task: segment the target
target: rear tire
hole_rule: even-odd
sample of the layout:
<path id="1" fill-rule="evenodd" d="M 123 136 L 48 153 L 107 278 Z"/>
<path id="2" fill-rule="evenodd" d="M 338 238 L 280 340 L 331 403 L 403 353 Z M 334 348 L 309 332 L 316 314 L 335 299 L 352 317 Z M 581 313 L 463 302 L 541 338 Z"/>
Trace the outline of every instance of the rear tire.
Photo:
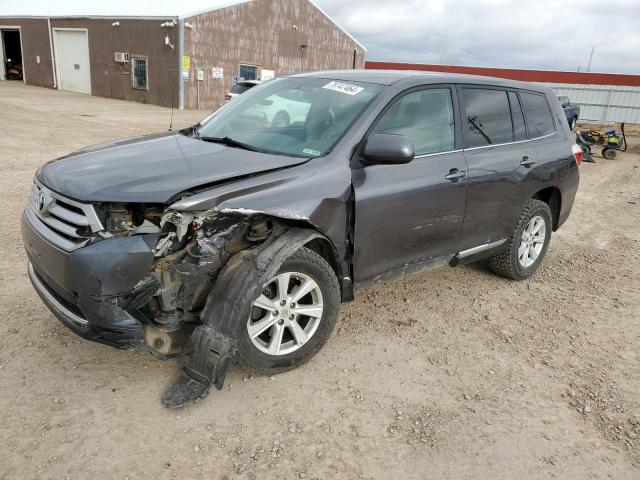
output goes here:
<path id="1" fill-rule="evenodd" d="M 261 302 L 257 299 L 253 305 L 251 318 L 243 321 L 248 324 L 243 330 L 239 348 L 240 359 L 253 371 L 260 373 L 271 374 L 289 370 L 302 364 L 314 356 L 328 340 L 335 326 L 339 314 L 340 294 L 338 280 L 332 268 L 320 255 L 309 249 L 303 247 L 285 261 L 272 281 L 267 283 L 260 298 Z M 289 296 L 283 307 L 279 302 L 280 284 L 277 279 L 284 274 L 290 274 L 292 279 L 287 281 Z M 311 280 L 316 288 L 299 299 L 292 299 L 304 282 Z M 321 314 L 315 313 L 315 317 L 296 313 L 301 308 L 308 307 L 321 305 Z M 277 352 L 269 353 L 272 338 L 279 333 Z M 259 336 L 254 333 L 262 329 L 258 325 L 265 321 L 272 326 L 263 329 Z M 259 303 L 272 311 L 261 308 L 255 304 Z M 254 331 L 253 339 L 249 332 L 250 328 Z M 267 301 L 273 300 L 275 308 Z M 298 341 L 301 334 L 303 341 Z"/>
<path id="2" fill-rule="evenodd" d="M 552 228 L 552 215 L 549 206 L 541 200 L 531 199 L 525 205 L 508 241 L 505 250 L 489 259 L 489 266 L 494 273 L 513 280 L 523 280 L 530 277 L 536 272 L 546 253 L 550 240 Z"/>
<path id="3" fill-rule="evenodd" d="M 606 148 L 602 150 L 602 155 L 605 159 L 609 160 L 613 160 L 616 158 L 617 154 L 616 149 Z"/>
<path id="4" fill-rule="evenodd" d="M 574 116 L 570 121 L 569 124 L 571 132 L 572 131 L 574 130 L 576 126 L 577 120 Z"/>

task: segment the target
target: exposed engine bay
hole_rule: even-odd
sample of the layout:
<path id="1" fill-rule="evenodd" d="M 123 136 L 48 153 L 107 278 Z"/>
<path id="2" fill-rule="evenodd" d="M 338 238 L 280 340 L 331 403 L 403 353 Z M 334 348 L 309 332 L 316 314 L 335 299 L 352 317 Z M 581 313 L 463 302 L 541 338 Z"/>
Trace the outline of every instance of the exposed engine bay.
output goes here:
<path id="1" fill-rule="evenodd" d="M 159 239 L 152 251 L 154 256 L 153 268 L 146 277 L 137 283 L 130 294 L 117 299 L 119 307 L 129 312 L 144 325 L 146 344 L 153 354 L 162 358 L 188 353 L 191 349 L 190 335 L 195 327 L 201 323 L 200 314 L 220 271 L 233 255 L 264 241 L 272 234 L 273 221 L 261 215 L 247 216 L 224 214 L 211 210 L 197 213 L 184 213 L 170 210 L 164 211 L 157 207 L 141 208 L 137 206 L 111 205 L 105 209 L 105 230 L 99 234 L 106 238 L 153 233 L 160 234 Z"/>
<path id="2" fill-rule="evenodd" d="M 305 244 L 323 235 L 311 229 L 292 226 L 279 219 L 253 211 L 221 212 L 210 210 L 196 213 L 121 205 L 102 205 L 101 210 L 106 229 L 98 234 L 102 239 L 152 234 L 158 239 L 152 249 L 153 261 L 148 274 L 134 285 L 130 293 L 110 299 L 120 311 L 125 311 L 139 322 L 144 328 L 144 346 L 156 356 L 163 359 L 190 353 L 186 368 L 176 382 L 165 394 L 162 402 L 169 407 L 179 407 L 207 394 L 211 384 L 220 389 L 236 354 L 242 330 L 251 311 L 251 302 L 260 295 L 266 282 L 289 256 Z M 109 299 L 102 298 L 101 302 L 109 303 Z"/>

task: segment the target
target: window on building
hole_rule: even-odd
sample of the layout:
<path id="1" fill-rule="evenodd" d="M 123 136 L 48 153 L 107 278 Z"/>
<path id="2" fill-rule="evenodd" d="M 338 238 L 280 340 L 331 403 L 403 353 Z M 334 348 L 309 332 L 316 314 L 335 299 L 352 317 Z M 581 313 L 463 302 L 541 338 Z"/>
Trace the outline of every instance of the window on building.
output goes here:
<path id="1" fill-rule="evenodd" d="M 132 74 L 133 88 L 137 89 L 146 90 L 148 89 L 148 80 L 147 61 L 147 57 L 132 57 Z"/>
<path id="2" fill-rule="evenodd" d="M 522 102 L 530 138 L 535 138 L 553 133 L 555 130 L 553 119 L 545 94 L 540 94 L 528 92 L 519 92 Z"/>
<path id="3" fill-rule="evenodd" d="M 526 140 L 526 130 L 525 126 L 523 113 L 521 105 L 517 95 L 515 92 L 508 92 L 511 109 L 513 125 L 514 137 L 515 141 Z"/>
<path id="4" fill-rule="evenodd" d="M 240 64 L 239 76 L 245 80 L 258 80 L 258 67 L 254 65 Z"/>
<path id="5" fill-rule="evenodd" d="M 513 141 L 513 130 L 510 107 L 506 91 L 480 88 L 462 88 L 468 139 L 468 147 L 472 147 L 504 143 Z"/>
<path id="6" fill-rule="evenodd" d="M 397 100 L 385 114 L 375 128 L 373 133 L 379 133 L 403 135 L 410 139 L 414 146 L 416 155 L 423 155 L 453 150 L 455 137 L 454 132 L 454 116 L 450 89 L 430 89 L 415 91 L 404 96 Z"/>

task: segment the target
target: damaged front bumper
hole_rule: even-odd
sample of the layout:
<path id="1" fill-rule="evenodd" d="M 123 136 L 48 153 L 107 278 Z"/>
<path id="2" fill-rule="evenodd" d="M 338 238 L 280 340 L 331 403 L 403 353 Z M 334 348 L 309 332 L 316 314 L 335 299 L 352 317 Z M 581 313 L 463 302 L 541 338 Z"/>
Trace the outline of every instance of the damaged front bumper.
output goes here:
<path id="1" fill-rule="evenodd" d="M 129 312 L 118 306 L 118 298 L 131 292 L 136 284 L 142 280 L 152 268 L 154 256 L 152 251 L 160 235 L 153 234 L 114 238 L 94 243 L 70 252 L 64 251 L 52 245 L 37 233 L 36 220 L 28 219 L 28 210 L 22 215 L 22 238 L 29 260 L 28 271 L 31 281 L 39 296 L 55 316 L 65 325 L 83 338 L 123 349 L 145 347 L 145 331 L 142 323 Z"/>

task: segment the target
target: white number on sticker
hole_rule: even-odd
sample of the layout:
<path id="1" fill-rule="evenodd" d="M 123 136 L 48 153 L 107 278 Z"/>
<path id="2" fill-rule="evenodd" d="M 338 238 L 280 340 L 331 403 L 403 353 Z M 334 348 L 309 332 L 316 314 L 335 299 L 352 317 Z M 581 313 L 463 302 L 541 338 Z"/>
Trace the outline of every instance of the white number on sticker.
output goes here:
<path id="1" fill-rule="evenodd" d="M 356 95 L 365 89 L 364 88 L 356 85 L 354 85 L 339 81 L 332 81 L 321 88 L 335 91 L 346 94 L 351 95 Z"/>

